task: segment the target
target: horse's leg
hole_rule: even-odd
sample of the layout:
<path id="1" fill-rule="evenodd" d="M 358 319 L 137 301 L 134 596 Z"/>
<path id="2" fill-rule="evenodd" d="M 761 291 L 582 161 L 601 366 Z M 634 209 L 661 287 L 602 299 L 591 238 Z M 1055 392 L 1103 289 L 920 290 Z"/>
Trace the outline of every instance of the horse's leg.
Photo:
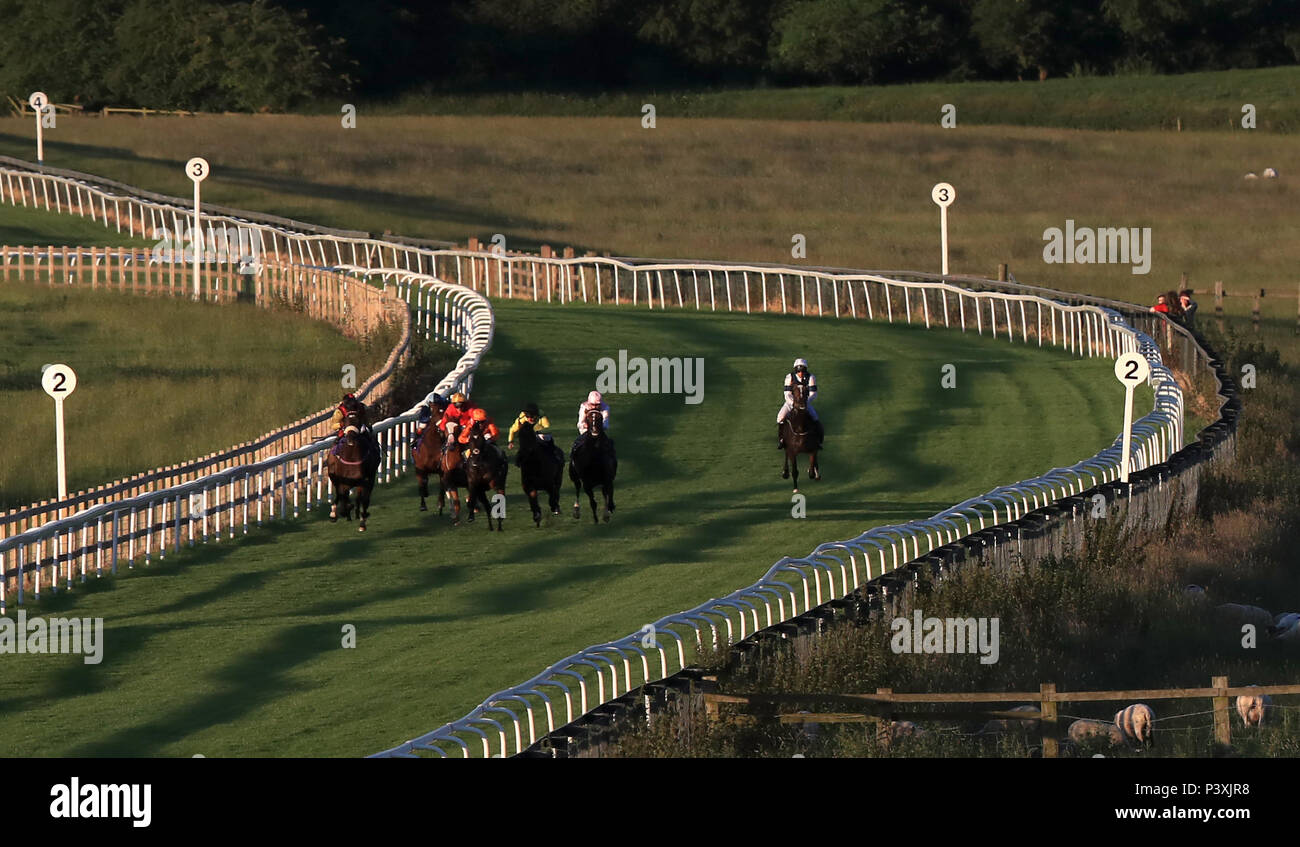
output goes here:
<path id="1" fill-rule="evenodd" d="M 531 513 L 535 522 L 536 526 L 540 527 L 542 515 L 538 497 L 538 491 L 535 489 L 531 490 L 526 490 L 529 502 Z"/>
<path id="2" fill-rule="evenodd" d="M 417 476 L 419 483 L 420 507 L 420 511 L 427 511 L 426 499 L 429 495 L 428 488 L 428 479 L 427 475 L 422 473 L 417 470 Z"/>
<path id="3" fill-rule="evenodd" d="M 573 514 L 575 519 L 579 519 L 581 513 L 580 504 L 580 500 L 582 488 L 582 482 L 576 477 L 574 477 L 575 493 L 575 500 L 573 508 Z"/>
<path id="4" fill-rule="evenodd" d="M 365 532 L 367 519 L 369 514 L 368 510 L 370 494 L 370 488 L 368 484 L 364 483 L 358 487 L 358 511 L 360 519 L 359 532 Z"/>
<path id="5" fill-rule="evenodd" d="M 562 482 L 563 465 L 560 465 L 552 475 L 547 486 L 548 504 L 552 515 L 559 515 L 560 511 L 560 489 Z"/>
<path id="6" fill-rule="evenodd" d="M 594 494 L 594 487 L 589 483 L 585 483 L 585 490 L 589 499 L 591 509 L 594 523 L 599 524 L 599 519 L 597 513 L 597 506 Z"/>
<path id="7" fill-rule="evenodd" d="M 337 484 L 333 484 L 334 494 L 333 499 L 331 503 L 329 519 L 331 523 L 336 523 L 338 519 L 338 507 L 341 496 L 341 486 Z"/>
<path id="8" fill-rule="evenodd" d="M 818 463 L 817 464 L 818 455 L 817 451 L 812 451 L 809 463 L 809 476 L 814 480 L 821 480 L 820 471 Z"/>
<path id="9" fill-rule="evenodd" d="M 451 496 L 453 510 L 451 522 L 453 526 L 459 525 L 460 519 L 461 506 L 458 489 L 454 488 L 446 489 Z"/>
<path id="10" fill-rule="evenodd" d="M 792 456 L 787 455 L 791 462 L 792 470 L 792 478 L 793 492 L 798 493 L 798 481 L 799 477 L 798 466 L 798 454 L 796 453 Z"/>
<path id="11" fill-rule="evenodd" d="M 441 474 L 439 476 L 438 501 L 438 514 L 441 518 L 445 507 L 446 499 L 446 493 Z"/>
<path id="12" fill-rule="evenodd" d="M 611 518 L 615 508 L 613 493 L 613 481 L 607 481 L 602 484 L 602 491 L 605 503 L 605 509 L 603 517 L 605 522 L 609 522 Z"/>
<path id="13" fill-rule="evenodd" d="M 790 476 L 790 471 L 789 467 L 790 463 L 790 451 L 787 449 L 784 454 L 782 478 L 787 480 Z"/>

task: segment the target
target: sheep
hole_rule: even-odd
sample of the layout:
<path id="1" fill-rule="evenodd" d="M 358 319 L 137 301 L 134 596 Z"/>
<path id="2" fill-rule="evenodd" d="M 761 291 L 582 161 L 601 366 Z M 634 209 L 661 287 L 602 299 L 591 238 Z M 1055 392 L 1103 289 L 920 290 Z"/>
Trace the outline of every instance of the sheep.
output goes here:
<path id="1" fill-rule="evenodd" d="M 1267 167 L 1263 172 L 1263 176 L 1266 178 L 1278 178 L 1278 173 L 1273 167 Z"/>
<path id="2" fill-rule="evenodd" d="M 1255 695 L 1239 695 L 1235 702 L 1236 709 L 1245 727 L 1261 727 L 1266 711 L 1271 705 L 1271 698 L 1266 694 L 1257 694 Z"/>
<path id="3" fill-rule="evenodd" d="M 1291 641 L 1295 640 L 1300 641 L 1300 613 L 1289 612 L 1278 615 L 1273 624 L 1267 627 L 1267 633 L 1275 640 Z"/>
<path id="4" fill-rule="evenodd" d="M 1258 175 L 1253 172 L 1248 172 L 1244 178 L 1248 180 L 1258 179 Z"/>
<path id="5" fill-rule="evenodd" d="M 978 734 L 983 735 L 997 734 L 1014 731 L 1033 731 L 1038 719 L 1023 720 L 1011 719 L 995 719 L 987 722 L 981 729 Z M 1033 705 L 1020 705 L 1008 710 L 1018 712 L 1039 712 L 1039 706 Z"/>
<path id="6" fill-rule="evenodd" d="M 1231 603 L 1225 603 L 1216 607 L 1215 611 L 1216 615 L 1220 620 L 1239 624 L 1253 624 L 1258 629 L 1266 629 L 1273 625 L 1273 615 L 1266 610 L 1256 606 Z"/>
<path id="7" fill-rule="evenodd" d="M 1113 724 L 1098 720 L 1080 719 L 1071 723 L 1067 730 L 1068 740 L 1077 747 L 1086 747 L 1098 739 L 1108 741 L 1111 747 L 1124 745 L 1124 736 L 1120 729 Z"/>
<path id="8" fill-rule="evenodd" d="M 878 742 L 886 749 L 891 747 L 893 743 L 904 738 L 920 738 L 926 736 L 926 731 L 910 721 L 891 721 L 887 724 L 882 722 L 878 727 L 877 736 Z"/>
<path id="9" fill-rule="evenodd" d="M 1147 748 L 1154 748 L 1154 714 L 1152 709 L 1145 704 L 1140 703 L 1131 705 L 1117 712 L 1114 719 L 1114 724 L 1120 731 L 1127 742 L 1134 746 L 1141 746 Z"/>

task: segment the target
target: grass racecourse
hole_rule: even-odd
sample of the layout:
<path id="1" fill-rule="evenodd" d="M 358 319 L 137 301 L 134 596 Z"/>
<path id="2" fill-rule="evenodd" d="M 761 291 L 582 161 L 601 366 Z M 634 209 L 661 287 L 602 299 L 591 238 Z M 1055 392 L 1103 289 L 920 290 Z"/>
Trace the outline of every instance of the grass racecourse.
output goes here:
<path id="1" fill-rule="evenodd" d="M 463 714 L 490 692 L 521 681 L 560 657 L 751 582 L 782 554 L 804 555 L 820 541 L 854 536 L 872 525 L 924 516 L 994 486 L 1090 455 L 1111 441 L 1122 411 L 1108 363 L 974 335 L 849 321 L 553 306 L 498 302 L 498 335 L 479 377 L 477 398 L 501 421 L 528 398 L 539 402 L 565 444 L 600 357 L 625 349 L 632 355 L 678 355 L 704 358 L 704 402 L 688 406 L 681 395 L 616 395 L 611 398 L 620 462 L 616 516 L 608 526 L 575 521 L 566 513 L 534 529 L 512 468 L 505 533 L 491 535 L 481 523 L 454 528 L 433 512 L 419 513 L 413 476 L 378 491 L 368 534 L 317 515 L 255 531 L 241 543 L 209 544 L 115 580 L 95 581 L 46 602 L 45 610 L 105 619 L 105 659 L 93 666 L 74 656 L 9 656 L 0 686 L 0 754 L 98 756 L 359 755 L 378 751 Z M 829 426 L 823 481 L 800 485 L 808 498 L 806 519 L 794 519 L 772 432 L 782 376 L 795 352 L 809 356 L 824 386 L 819 406 Z M 957 365 L 957 389 L 940 389 L 940 367 Z M 340 648 L 345 624 L 356 626 L 356 649 Z"/>
<path id="2" fill-rule="evenodd" d="M 65 403 L 69 491 L 87 488 L 151 468 L 181 462 L 252 439 L 338 400 L 341 364 L 353 363 L 362 378 L 382 367 L 389 350 L 347 338 L 328 323 L 243 303 L 219 306 L 162 298 L 133 297 L 114 292 L 0 282 L 0 402 L 7 411 L 5 433 L 23 433 L 0 444 L 0 510 L 56 497 L 52 403 L 40 387 L 41 365 L 55 361 L 70 365 L 78 375 L 77 391 Z M 0 206 L 0 232 L 14 220 Z M 84 240 L 70 226 L 63 231 L 76 241 Z M 45 215 L 53 225 L 64 221 L 57 216 Z"/>
<path id="3" fill-rule="evenodd" d="M 775 559 L 885 523 L 928 514 L 992 487 L 1094 454 L 1118 431 L 1120 396 L 1108 365 L 965 334 L 848 321 L 497 303 L 498 335 L 479 377 L 478 398 L 504 424 L 518 403 L 535 398 L 567 444 L 576 410 L 602 355 L 699 356 L 705 360 L 705 402 L 695 407 L 670 394 L 613 396 L 620 460 L 617 516 L 599 528 L 564 516 L 533 530 L 512 470 L 506 533 L 499 536 L 417 512 L 413 477 L 379 491 L 368 535 L 312 517 L 260 530 L 238 544 L 213 544 L 46 601 L 45 609 L 106 619 L 105 662 L 86 666 L 76 656 L 9 656 L 0 683 L 0 755 L 358 755 L 376 751 L 459 716 L 492 691 L 523 680 L 564 655 L 754 581 Z M 1096 114 L 1079 129 L 990 126 L 967 106 L 985 89 L 953 86 L 951 95 L 898 93 L 886 124 L 807 104 L 810 97 L 860 97 L 818 91 L 765 115 L 761 92 L 738 111 L 660 104 L 655 129 L 642 128 L 638 103 L 621 116 L 394 115 L 360 102 L 355 130 L 331 116 L 220 116 L 166 120 L 63 118 L 45 136 L 47 162 L 183 197 L 190 191 L 180 165 L 196 154 L 212 162 L 206 200 L 331 225 L 461 241 L 503 233 L 511 249 L 570 245 L 619 255 L 789 262 L 792 235 L 807 237 L 807 265 L 938 270 L 937 211 L 928 196 L 935 181 L 953 182 L 959 197 L 950 211 L 953 272 L 989 275 L 1003 261 L 1021 281 L 1147 302 L 1188 272 L 1196 288 L 1294 288 L 1300 243 L 1289 236 L 1297 161 L 1289 125 L 1271 113 L 1256 131 L 1111 131 Z M 795 521 L 772 434 L 781 377 L 795 354 L 808 355 L 824 387 L 819 406 L 829 423 L 823 482 L 804 484 L 809 516 Z M 1135 276 L 1126 265 L 1044 264 L 1043 232 L 1069 219 L 1081 226 L 1152 227 L 1152 273 Z M 1092 80 L 1008 86 L 994 91 L 1032 117 L 1035 98 L 1089 99 Z M 32 158 L 29 122 L 0 118 L 0 153 Z M 1265 337 L 1290 340 L 1296 301 L 1265 300 Z M 1216 122 L 1241 115 L 1231 85 L 1203 109 Z M 1290 76 L 1243 76 L 1232 84 L 1269 86 L 1285 106 Z M 958 105 L 958 129 L 939 128 L 941 102 Z M 939 368 L 957 364 L 958 388 L 939 388 Z M 1244 182 L 1242 175 L 1272 166 L 1283 178 Z M 345 624 L 357 626 L 357 649 L 339 648 Z M 333 359 L 309 357 L 326 374 L 338 373 Z M 1239 316 L 1250 308 L 1243 298 L 1227 304 Z"/>

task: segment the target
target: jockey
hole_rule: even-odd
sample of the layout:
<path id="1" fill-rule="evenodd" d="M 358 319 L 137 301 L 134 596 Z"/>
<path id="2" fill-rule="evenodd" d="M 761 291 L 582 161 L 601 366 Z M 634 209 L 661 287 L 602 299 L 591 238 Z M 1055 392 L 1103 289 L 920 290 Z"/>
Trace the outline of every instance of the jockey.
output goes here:
<path id="1" fill-rule="evenodd" d="M 360 421 L 358 429 L 363 440 L 367 443 L 369 452 L 373 454 L 379 453 L 379 444 L 368 421 L 368 411 L 366 405 L 353 394 L 348 392 L 343 398 L 340 404 L 335 410 L 331 419 L 331 427 L 336 431 L 336 435 L 341 438 L 343 434 L 344 425 L 349 415 L 355 415 Z"/>
<path id="2" fill-rule="evenodd" d="M 602 430 L 608 433 L 610 422 L 610 409 L 599 391 L 594 390 L 589 393 L 586 401 L 580 405 L 577 425 L 579 436 L 575 440 L 570 456 L 576 456 L 577 451 L 587 430 L 586 416 L 589 411 L 598 410 L 602 413 Z"/>
<path id="3" fill-rule="evenodd" d="M 461 392 L 457 392 L 450 397 L 450 404 L 445 408 L 436 426 L 448 436 L 445 440 L 444 447 L 444 453 L 448 449 L 455 437 L 457 429 L 470 424 L 473 407 L 466 395 Z"/>
<path id="4" fill-rule="evenodd" d="M 538 431 L 550 427 L 549 419 L 541 413 L 536 403 L 530 402 L 524 406 L 509 429 L 507 447 L 513 450 L 515 437 L 522 423 L 529 422 L 537 432 L 538 438 L 543 441 L 551 441 L 551 435 Z"/>
<path id="5" fill-rule="evenodd" d="M 805 388 L 805 402 L 809 414 L 816 425 L 819 444 L 824 436 L 824 430 L 813 404 L 818 392 L 816 377 L 810 372 L 807 360 L 803 358 L 797 358 L 794 362 L 791 372 L 786 375 L 783 388 L 784 402 L 777 416 L 778 430 L 778 447 L 784 449 L 784 422 L 794 406 L 793 388 L 796 384 Z"/>
<path id="6" fill-rule="evenodd" d="M 480 424 L 486 440 L 490 443 L 494 441 L 500 432 L 492 420 L 482 408 L 476 407 L 471 410 L 468 422 L 460 426 L 460 434 L 457 440 L 462 444 L 468 444 L 472 428 L 476 424 Z"/>
<path id="7" fill-rule="evenodd" d="M 411 449 L 415 449 L 421 441 L 425 430 L 435 415 L 441 416 L 449 404 L 449 400 L 436 392 L 419 407 L 418 415 L 415 429 L 411 439 Z"/>

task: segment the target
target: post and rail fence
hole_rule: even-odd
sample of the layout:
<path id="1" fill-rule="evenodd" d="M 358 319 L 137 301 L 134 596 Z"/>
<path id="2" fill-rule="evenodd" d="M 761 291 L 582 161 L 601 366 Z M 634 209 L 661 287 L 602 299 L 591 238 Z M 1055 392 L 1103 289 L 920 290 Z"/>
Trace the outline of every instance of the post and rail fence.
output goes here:
<path id="1" fill-rule="evenodd" d="M 1119 482 L 1120 440 L 1080 462 L 970 498 L 927 519 L 874 528 L 853 539 L 823 543 L 808 556 L 781 558 L 757 583 L 653 623 L 659 640 L 643 648 L 641 632 L 589 648 L 554 664 L 529 681 L 491 696 L 465 717 L 376 755 L 464 754 L 481 743 L 483 756 L 498 738 L 500 755 L 517 754 L 538 741 L 537 712 L 543 712 L 548 736 L 645 685 L 670 677 L 669 657 L 679 672 L 687 666 L 686 644 L 718 639 L 724 626 L 728 642 L 808 619 L 829 602 L 923 566 L 942 570 L 966 559 L 1004 560 L 1058 549 L 1077 535 L 1097 496 L 1128 522 L 1156 519 L 1194 491 L 1201 468 L 1232 458 L 1239 404 L 1224 368 L 1194 332 L 1132 304 L 979 277 L 726 262 L 691 262 L 561 254 L 544 247 L 538 254 L 441 247 L 436 243 L 325 228 L 206 205 L 204 243 L 250 244 L 240 262 L 366 275 L 392 286 L 415 313 L 415 330 L 448 338 L 467 352 L 435 391 L 468 383 L 492 337 L 491 297 L 541 301 L 852 318 L 983 333 L 1015 343 L 1057 347 L 1079 356 L 1112 358 L 1135 351 L 1149 360 L 1154 408 L 1134 424 L 1133 470 L 1128 484 Z M 160 524 L 175 524 L 172 549 L 215 516 L 231 535 L 247 526 L 250 508 L 296 512 L 303 479 L 314 480 L 320 501 L 319 447 L 308 446 L 114 504 L 98 506 L 0 543 L 0 571 L 63 570 L 67 585 L 79 574 L 159 549 L 152 537 Z M 186 202 L 85 175 L 0 157 L 0 202 L 81 215 L 142 238 L 186 231 Z M 390 447 L 384 481 L 402 472 L 412 411 L 376 426 Z M 1191 442 L 1184 434 L 1185 389 L 1218 400 L 1218 418 Z M 180 500 L 202 492 L 198 509 L 188 512 Z M 457 297 L 452 333 L 446 336 L 448 308 Z M 558 696 L 564 698 L 563 722 L 554 714 Z"/>

